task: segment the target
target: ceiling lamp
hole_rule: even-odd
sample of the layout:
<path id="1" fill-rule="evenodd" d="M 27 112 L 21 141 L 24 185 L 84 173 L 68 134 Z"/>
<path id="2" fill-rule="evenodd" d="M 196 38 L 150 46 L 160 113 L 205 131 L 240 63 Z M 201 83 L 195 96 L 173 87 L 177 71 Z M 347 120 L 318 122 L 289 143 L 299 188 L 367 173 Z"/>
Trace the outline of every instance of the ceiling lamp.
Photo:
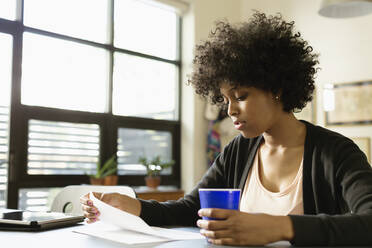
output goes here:
<path id="1" fill-rule="evenodd" d="M 366 15 L 370 13 L 372 13 L 372 0 L 322 0 L 321 7 L 319 11 L 319 14 L 326 17 L 337 18 L 344 18 L 361 16 Z"/>

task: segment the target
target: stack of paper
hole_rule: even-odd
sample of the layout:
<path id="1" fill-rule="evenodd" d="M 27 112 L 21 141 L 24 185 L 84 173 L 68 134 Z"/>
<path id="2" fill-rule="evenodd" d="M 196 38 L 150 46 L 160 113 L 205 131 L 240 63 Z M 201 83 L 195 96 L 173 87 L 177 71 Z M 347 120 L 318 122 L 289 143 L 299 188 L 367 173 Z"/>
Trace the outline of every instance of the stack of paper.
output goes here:
<path id="1" fill-rule="evenodd" d="M 74 231 L 76 232 L 114 241 L 127 244 L 137 244 L 159 242 L 163 242 L 175 240 L 205 239 L 204 237 L 198 233 L 149 226 L 140 218 L 136 216 L 111 206 L 95 198 L 91 192 L 90 194 L 90 198 L 93 202 L 95 206 L 99 209 L 100 213 L 99 219 L 100 219 L 102 223 L 99 222 Z"/>

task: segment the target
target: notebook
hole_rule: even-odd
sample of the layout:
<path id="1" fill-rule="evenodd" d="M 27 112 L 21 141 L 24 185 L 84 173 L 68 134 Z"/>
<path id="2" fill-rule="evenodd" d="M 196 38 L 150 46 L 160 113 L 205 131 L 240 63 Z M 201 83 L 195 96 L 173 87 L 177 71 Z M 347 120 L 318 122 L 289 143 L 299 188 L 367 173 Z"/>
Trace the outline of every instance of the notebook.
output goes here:
<path id="1" fill-rule="evenodd" d="M 78 216 L 69 214 L 53 212 L 47 212 L 31 211 L 8 209 L 0 209 L 0 230 L 28 231 L 39 231 L 63 227 L 70 226 L 74 225 L 80 222 L 84 221 L 84 216 Z"/>

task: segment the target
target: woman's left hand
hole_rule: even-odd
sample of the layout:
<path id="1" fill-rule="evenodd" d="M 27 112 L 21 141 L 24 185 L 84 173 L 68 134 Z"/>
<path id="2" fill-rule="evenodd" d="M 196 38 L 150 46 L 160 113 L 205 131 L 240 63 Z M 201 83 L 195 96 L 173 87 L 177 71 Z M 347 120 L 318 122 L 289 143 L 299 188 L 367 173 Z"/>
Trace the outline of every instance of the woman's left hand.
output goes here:
<path id="1" fill-rule="evenodd" d="M 219 245 L 264 245 L 273 242 L 283 240 L 291 240 L 294 235 L 292 223 L 288 216 L 275 216 L 264 214 L 253 214 L 242 212 L 236 210 L 216 209 L 200 209 L 198 212 L 199 216 L 220 219 L 218 220 L 198 220 L 197 225 L 201 228 L 200 233 L 208 239 L 208 242 Z"/>

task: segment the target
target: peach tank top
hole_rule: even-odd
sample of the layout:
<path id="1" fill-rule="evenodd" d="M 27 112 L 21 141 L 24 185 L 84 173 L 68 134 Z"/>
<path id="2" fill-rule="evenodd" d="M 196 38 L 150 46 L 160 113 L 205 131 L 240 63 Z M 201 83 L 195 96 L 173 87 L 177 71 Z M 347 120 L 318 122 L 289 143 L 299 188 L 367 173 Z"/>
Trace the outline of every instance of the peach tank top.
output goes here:
<path id="1" fill-rule="evenodd" d="M 300 167 L 296 176 L 292 183 L 285 189 L 279 192 L 272 192 L 266 189 L 261 183 L 258 171 L 258 153 L 257 151 L 253 165 L 248 175 L 241 198 L 240 207 L 240 211 L 251 213 L 264 213 L 274 215 L 300 215 L 304 214 L 303 207 L 302 176 L 303 176 L 303 160 L 301 163 Z"/>

